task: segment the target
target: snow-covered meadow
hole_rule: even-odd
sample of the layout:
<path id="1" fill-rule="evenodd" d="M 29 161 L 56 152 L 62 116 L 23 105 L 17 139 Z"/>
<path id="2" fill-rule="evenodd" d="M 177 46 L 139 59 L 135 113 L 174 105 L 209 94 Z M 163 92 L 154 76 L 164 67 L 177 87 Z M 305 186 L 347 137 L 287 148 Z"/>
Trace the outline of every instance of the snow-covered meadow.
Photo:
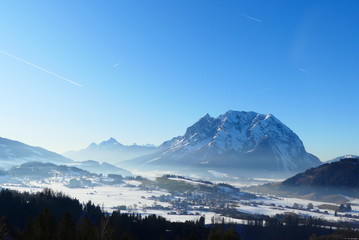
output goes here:
<path id="1" fill-rule="evenodd" d="M 158 201 L 160 196 L 165 196 L 172 197 L 170 193 L 163 189 L 155 189 L 147 190 L 140 187 L 141 182 L 134 180 L 126 180 L 122 183 L 112 185 L 98 184 L 91 187 L 77 188 L 71 188 L 66 185 L 64 179 L 58 178 L 50 178 L 39 181 L 31 180 L 25 181 L 22 179 L 0 177 L 0 187 L 21 191 L 34 192 L 42 191 L 45 188 L 49 188 L 57 192 L 61 192 L 75 198 L 84 203 L 90 201 L 102 207 L 109 212 L 119 209 L 123 212 L 128 212 L 139 213 L 145 215 L 150 214 L 154 214 L 162 216 L 172 221 L 179 221 L 183 222 L 188 220 L 197 221 L 201 216 L 205 216 L 205 223 L 210 224 L 215 218 L 217 222 L 224 220 L 225 222 L 242 223 L 246 223 L 245 220 L 226 217 L 212 211 L 206 205 L 201 208 L 192 209 L 184 213 L 177 212 L 169 202 Z M 277 214 L 294 213 L 304 217 L 308 217 L 319 218 L 331 221 L 358 221 L 359 213 L 359 199 L 351 199 L 352 212 L 346 212 L 353 217 L 344 216 L 344 213 L 338 213 L 336 217 L 334 210 L 326 209 L 319 209 L 319 206 L 330 203 L 294 198 L 283 198 L 272 196 L 260 195 L 256 198 L 243 200 L 238 200 L 235 204 L 235 209 L 240 212 L 254 214 L 273 216 Z M 173 181 L 182 181 L 187 184 L 192 182 L 190 180 L 168 178 Z M 307 208 L 309 204 L 313 204 L 313 208 L 309 210 Z M 193 182 L 194 185 L 198 185 L 198 182 Z"/>

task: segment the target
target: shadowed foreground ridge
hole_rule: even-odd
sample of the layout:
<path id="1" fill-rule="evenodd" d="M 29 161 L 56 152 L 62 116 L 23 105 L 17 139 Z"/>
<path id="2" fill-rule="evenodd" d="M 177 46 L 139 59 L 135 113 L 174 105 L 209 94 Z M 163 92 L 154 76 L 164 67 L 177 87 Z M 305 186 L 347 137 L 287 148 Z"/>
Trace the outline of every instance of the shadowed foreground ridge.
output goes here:
<path id="1" fill-rule="evenodd" d="M 284 181 L 282 185 L 293 186 L 300 186 L 323 187 L 336 187 L 355 188 L 359 187 L 359 158 L 345 158 L 337 162 L 327 163 L 315 168 L 310 169 L 302 173 L 296 175 Z"/>

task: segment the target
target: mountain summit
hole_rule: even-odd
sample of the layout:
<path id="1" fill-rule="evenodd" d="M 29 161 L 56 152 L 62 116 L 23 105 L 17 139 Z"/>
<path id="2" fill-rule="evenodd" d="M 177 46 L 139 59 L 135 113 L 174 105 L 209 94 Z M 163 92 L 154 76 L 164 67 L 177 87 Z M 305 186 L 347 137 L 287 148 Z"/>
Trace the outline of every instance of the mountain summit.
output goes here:
<path id="1" fill-rule="evenodd" d="M 245 169 L 274 171 L 297 172 L 312 167 L 317 166 L 321 163 L 318 158 L 306 152 L 303 143 L 295 133 L 271 114 L 260 114 L 255 112 L 235 111 L 229 111 L 217 118 L 211 117 L 208 113 L 188 128 L 183 136 L 176 137 L 162 144 L 155 153 L 134 160 L 133 162 L 149 165 L 170 165 L 203 166 L 236 169 Z"/>
<path id="2" fill-rule="evenodd" d="M 111 138 L 106 141 L 101 142 L 98 146 L 98 148 L 109 148 L 120 147 L 124 147 L 124 145 L 120 144 L 117 140 L 111 137 Z"/>

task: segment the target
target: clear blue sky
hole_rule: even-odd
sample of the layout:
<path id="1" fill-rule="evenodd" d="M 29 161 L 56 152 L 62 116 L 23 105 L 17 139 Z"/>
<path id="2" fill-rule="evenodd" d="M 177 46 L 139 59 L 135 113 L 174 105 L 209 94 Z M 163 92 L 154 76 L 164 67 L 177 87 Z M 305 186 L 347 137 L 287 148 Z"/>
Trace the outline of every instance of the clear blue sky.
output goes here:
<path id="1" fill-rule="evenodd" d="M 344 154 L 359 154 L 359 1 L 263 1 L 213 0 L 87 1 L 2 1 L 0 9 L 0 136 L 13 139 L 59 152 L 86 147 L 90 142 L 97 142 L 113 137 L 125 144 L 159 144 L 163 141 L 184 133 L 187 128 L 205 114 L 217 116 L 231 109 L 273 114 L 300 136 L 308 151 L 325 160 Z"/>

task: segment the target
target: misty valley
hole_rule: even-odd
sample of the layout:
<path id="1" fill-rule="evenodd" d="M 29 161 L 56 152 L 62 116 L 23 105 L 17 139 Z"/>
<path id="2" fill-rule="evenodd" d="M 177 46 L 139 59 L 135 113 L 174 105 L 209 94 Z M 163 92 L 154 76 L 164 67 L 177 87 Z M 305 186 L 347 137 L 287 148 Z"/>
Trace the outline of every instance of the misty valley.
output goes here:
<path id="1" fill-rule="evenodd" d="M 167 141 L 159 146 L 147 145 L 123 145 L 113 138 L 98 144 L 92 143 L 85 149 L 67 152 L 62 155 L 43 149 L 5 138 L 0 138 L 0 158 L 1 162 L 0 185 L 3 190 L 0 194 L 0 201 L 5 201 L 5 196 L 19 196 L 25 199 L 36 199 L 44 195 L 55 201 L 58 196 L 78 201 L 78 208 L 85 213 L 87 204 L 99 209 L 97 220 L 92 222 L 92 226 L 96 231 L 96 239 L 100 239 L 102 224 L 115 216 L 132 217 L 134 222 L 142 223 L 143 219 L 160 218 L 163 222 L 183 224 L 182 227 L 192 229 L 187 233 L 179 233 L 174 230 L 172 235 L 167 233 L 165 227 L 159 231 L 157 237 L 187 239 L 191 236 L 195 239 L 289 239 L 321 239 L 326 236 L 357 236 L 355 230 L 359 229 L 359 160 L 357 155 L 342 156 L 323 163 L 315 156 L 306 152 L 302 142 L 294 132 L 272 115 L 249 112 L 229 111 L 216 118 L 206 115 L 187 129 L 185 134 Z M 25 223 L 8 214 L 7 209 L 0 209 L 0 215 L 5 217 L 1 224 L 8 231 L 1 236 L 10 236 L 24 239 Z M 128 239 L 148 239 L 131 232 Z M 72 220 L 81 221 L 80 212 Z M 61 225 L 60 216 L 56 216 L 54 221 Z M 32 218 L 42 215 L 38 213 L 29 213 Z M 96 217 L 88 213 L 88 219 Z M 45 203 L 46 209 L 52 206 Z M 30 203 L 36 200 L 25 200 Z M 294 238 L 293 232 L 298 232 Z M 273 234 L 268 236 L 267 231 Z M 15 191 L 10 194 L 8 190 Z"/>

